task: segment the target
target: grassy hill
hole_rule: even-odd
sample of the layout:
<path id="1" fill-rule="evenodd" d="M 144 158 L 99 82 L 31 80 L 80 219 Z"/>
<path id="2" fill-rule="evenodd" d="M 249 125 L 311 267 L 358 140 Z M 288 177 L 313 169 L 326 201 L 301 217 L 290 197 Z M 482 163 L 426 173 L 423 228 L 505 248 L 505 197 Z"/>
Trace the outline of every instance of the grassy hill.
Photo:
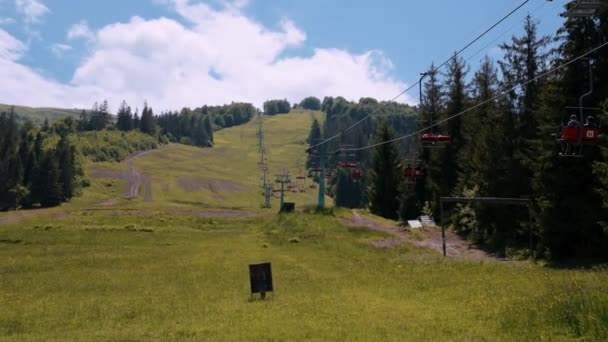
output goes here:
<path id="1" fill-rule="evenodd" d="M 134 159 L 129 163 L 97 163 L 89 165 L 89 173 L 96 183 L 103 183 L 113 178 L 119 181 L 115 186 L 104 189 L 118 191 L 126 186 L 123 177 L 117 174 L 128 172 L 134 168 L 146 178 L 145 188 L 137 198 L 127 199 L 119 196 L 112 207 L 123 208 L 195 208 L 259 210 L 263 200 L 261 193 L 261 173 L 258 166 L 259 156 L 257 145 L 257 136 L 258 124 L 255 119 L 244 125 L 219 131 L 215 135 L 215 148 L 202 149 L 185 145 L 173 144 Z M 322 118 L 321 113 L 305 112 L 295 112 L 291 114 L 265 118 L 266 136 L 266 145 L 269 152 L 269 166 L 271 179 L 273 183 L 276 175 L 287 169 L 295 179 L 300 172 L 304 173 L 305 153 L 305 140 L 314 116 Z M 306 193 L 287 193 L 286 200 L 296 202 L 296 206 L 309 206 L 316 203 L 317 191 L 309 188 L 311 181 L 306 179 Z M 273 199 L 273 206 L 278 209 L 278 199 Z M 85 193 L 84 203 L 90 204 Z M 146 193 L 151 194 L 146 200 Z M 74 205 L 79 206 L 78 200 Z"/>
<path id="2" fill-rule="evenodd" d="M 50 123 L 69 116 L 79 118 L 81 110 L 77 109 L 44 108 L 37 108 L 21 106 L 15 106 L 0 104 L 0 112 L 9 111 L 11 107 L 14 107 L 15 111 L 19 118 L 23 120 L 28 119 L 32 121 L 37 124 L 42 124 L 47 117 Z"/>
<path id="3" fill-rule="evenodd" d="M 435 250 L 422 247 L 425 233 L 438 235 L 437 230 L 400 232 L 392 221 L 380 220 L 365 213 L 340 210 L 318 215 L 305 210 L 291 215 L 276 215 L 277 200 L 272 210 L 262 210 L 257 165 L 256 122 L 247 125 L 217 132 L 215 149 L 202 149 L 173 145 L 133 156 L 122 163 L 91 163 L 86 166 L 93 183 L 81 198 L 56 209 L 0 214 L 0 340 L 396 340 L 607 340 L 608 332 L 608 274 L 605 268 L 585 269 L 557 269 L 525 261 L 500 261 L 487 256 L 442 258 Z M 268 118 L 266 134 L 273 174 L 285 168 L 295 170 L 304 157 L 304 143 L 312 118 L 310 111 Z M 276 292 L 265 301 L 249 299 L 248 263 L 271 261 Z M 292 197 L 299 207 L 315 202 L 313 192 Z"/>

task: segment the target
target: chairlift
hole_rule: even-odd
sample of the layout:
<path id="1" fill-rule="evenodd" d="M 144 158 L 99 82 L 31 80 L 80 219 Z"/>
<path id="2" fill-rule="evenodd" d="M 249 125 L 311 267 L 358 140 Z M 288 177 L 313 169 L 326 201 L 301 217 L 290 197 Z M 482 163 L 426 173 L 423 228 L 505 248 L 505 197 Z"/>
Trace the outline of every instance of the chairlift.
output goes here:
<path id="1" fill-rule="evenodd" d="M 600 0 L 577 0 L 571 7 L 568 11 L 566 15 L 570 18 L 582 18 L 591 17 L 595 15 L 602 5 Z"/>
<path id="2" fill-rule="evenodd" d="M 424 147 L 436 147 L 434 146 L 440 147 L 444 145 L 448 144 L 452 141 L 449 135 L 438 134 L 430 133 L 425 133 L 420 136 L 420 141 Z"/>
<path id="3" fill-rule="evenodd" d="M 563 122 L 558 142 L 561 146 L 560 157 L 568 158 L 572 157 L 579 158 L 583 156 L 585 146 L 593 146 L 597 144 L 600 136 L 600 124 L 596 122 L 594 117 L 590 115 L 586 117 L 584 126 L 583 123 L 584 111 L 589 108 L 583 107 L 583 99 L 593 93 L 593 70 L 591 61 L 589 59 L 589 91 L 579 98 L 579 107 L 567 107 L 569 108 L 578 108 L 578 116 L 572 113 L 568 122 Z"/>
<path id="4" fill-rule="evenodd" d="M 430 118 L 431 132 L 420 135 L 419 138 L 421 145 L 425 148 L 439 147 L 443 147 L 451 142 L 451 138 L 449 135 L 441 134 L 436 134 L 434 131 L 434 122 L 433 117 L 431 112 Z M 419 100 L 422 107 L 423 101 L 422 85 L 424 78 L 428 76 L 429 72 L 421 73 L 419 81 Z"/>
<path id="5" fill-rule="evenodd" d="M 357 182 L 363 178 L 364 174 L 363 170 L 358 168 L 356 169 L 355 169 L 351 172 L 351 176 L 354 181 Z"/>
<path id="6" fill-rule="evenodd" d="M 414 184 L 418 178 L 425 176 L 425 172 L 421 165 L 419 165 L 416 167 L 412 167 L 409 163 L 403 170 L 403 174 L 406 178 L 409 184 Z"/>
<path id="7" fill-rule="evenodd" d="M 338 165 L 343 168 L 358 168 L 360 164 L 359 162 L 351 161 L 348 161 L 344 162 L 340 162 Z"/>

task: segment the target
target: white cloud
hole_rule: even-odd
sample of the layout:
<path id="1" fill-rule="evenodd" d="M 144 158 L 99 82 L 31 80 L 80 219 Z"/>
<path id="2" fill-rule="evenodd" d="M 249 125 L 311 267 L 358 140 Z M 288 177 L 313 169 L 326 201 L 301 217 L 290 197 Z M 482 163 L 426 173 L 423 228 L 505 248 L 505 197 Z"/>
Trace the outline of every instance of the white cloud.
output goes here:
<path id="1" fill-rule="evenodd" d="M 0 25 L 8 25 L 16 23 L 14 22 L 16 21 L 12 18 L 0 18 Z"/>
<path id="2" fill-rule="evenodd" d="M 57 58 L 61 58 L 64 54 L 64 53 L 73 49 L 72 46 L 66 44 L 56 43 L 50 46 L 51 51 Z"/>
<path id="3" fill-rule="evenodd" d="M 26 46 L 22 42 L 18 40 L 2 29 L 0 29 L 0 60 L 14 61 L 21 57 L 22 53 L 26 50 Z"/>
<path id="4" fill-rule="evenodd" d="M 68 33 L 68 39 L 86 38 L 90 43 L 88 53 L 76 70 L 69 85 L 64 85 L 45 79 L 28 68 L 18 65 L 14 58 L 9 62 L 18 67 L 12 75 L 32 84 L 30 92 L 49 92 L 43 97 L 28 97 L 17 91 L 6 92 L 0 84 L 0 102 L 35 105 L 88 106 L 96 100 L 107 99 L 117 105 L 123 98 L 135 106 L 147 101 L 158 110 L 242 101 L 251 102 L 259 106 L 268 98 L 286 98 L 291 101 L 298 101 L 307 96 L 341 96 L 355 100 L 366 95 L 382 99 L 390 98 L 405 88 L 405 84 L 391 78 L 392 64 L 380 51 L 369 51 L 358 54 L 336 49 L 315 49 L 311 57 L 282 57 L 290 48 L 300 46 L 306 41 L 306 34 L 287 18 L 281 21 L 278 29 L 272 30 L 244 15 L 241 10 L 247 1 L 232 2 L 222 10 L 216 10 L 205 4 L 181 0 L 170 0 L 175 11 L 191 25 L 184 25 L 174 20 L 163 18 L 148 20 L 136 16 L 127 22 L 108 25 L 93 33 L 85 21 L 73 26 Z M 409 97 L 403 101 L 412 102 Z"/>
<path id="5" fill-rule="evenodd" d="M 99 98 L 99 90 L 76 86 L 59 84 L 51 80 L 46 79 L 36 72 L 29 68 L 19 63 L 18 60 L 26 50 L 25 45 L 0 28 L 0 71 L 3 81 L 0 85 L 0 103 L 42 106 L 83 107 L 91 105 L 88 99 Z"/>
<path id="6" fill-rule="evenodd" d="M 35 23 L 39 22 L 42 16 L 49 12 L 49 10 L 41 1 L 37 0 L 15 0 L 15 4 L 18 12 L 24 16 L 27 23 Z"/>
<path id="7" fill-rule="evenodd" d="M 73 40 L 77 39 L 82 38 L 86 40 L 93 40 L 95 35 L 91 29 L 89 27 L 86 21 L 80 21 L 82 22 L 72 25 L 71 27 L 68 31 L 67 36 L 68 40 Z"/>

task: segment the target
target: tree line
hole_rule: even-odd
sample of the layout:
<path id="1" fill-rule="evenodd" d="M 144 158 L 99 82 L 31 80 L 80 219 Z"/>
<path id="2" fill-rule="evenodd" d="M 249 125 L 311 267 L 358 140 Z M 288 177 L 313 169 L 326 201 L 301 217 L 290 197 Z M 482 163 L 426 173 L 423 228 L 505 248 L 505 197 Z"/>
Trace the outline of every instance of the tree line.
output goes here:
<path id="1" fill-rule="evenodd" d="M 90 111 L 83 110 L 78 123 L 78 131 L 99 131 L 107 129 L 115 129 L 126 132 L 133 131 L 140 131 L 151 136 L 157 137 L 164 142 L 173 142 L 205 147 L 213 147 L 213 132 L 221 128 L 230 127 L 248 122 L 257 111 L 252 104 L 244 103 L 233 103 L 221 106 L 204 106 L 194 109 L 184 108 L 180 111 L 166 111 L 156 116 L 152 108 L 146 102 L 140 115 L 138 108 L 134 110 L 124 100 L 120 105 L 115 117 L 109 113 L 107 100 L 100 104 L 95 103 Z"/>
<path id="2" fill-rule="evenodd" d="M 358 179 L 352 177 L 352 169 L 342 169 L 337 166 L 342 162 L 359 162 L 361 170 L 365 173 L 372 165 L 372 155 L 369 150 L 364 150 L 352 152 L 338 152 L 344 149 L 354 148 L 367 145 L 373 142 L 377 130 L 382 120 L 386 120 L 400 134 L 406 134 L 416 129 L 416 109 L 408 105 L 394 102 L 380 102 L 372 98 L 362 98 L 357 102 L 348 101 L 342 97 L 325 97 L 321 104 L 321 108 L 326 114 L 326 119 L 322 127 L 317 120 L 313 121 L 308 140 L 309 144 L 314 145 L 321 141 L 323 137 L 333 137 L 373 113 L 374 115 L 338 138 L 320 147 L 327 156 L 327 165 L 329 172 L 336 175 L 329 180 L 327 190 L 329 195 L 334 197 L 336 205 L 352 208 L 357 208 L 366 206 L 368 202 L 368 177 Z M 307 156 L 306 167 L 310 169 L 319 166 L 320 150 Z M 398 145 L 404 156 L 411 147 L 414 139 L 407 139 Z"/>
<path id="3" fill-rule="evenodd" d="M 554 37 L 539 36 L 538 23 L 529 16 L 524 20 L 524 33 L 499 46 L 505 56 L 497 62 L 488 57 L 483 58 L 478 69 L 470 76 L 468 64 L 459 56 L 455 56 L 441 73 L 432 64 L 423 85 L 423 98 L 419 107 L 416 125 L 408 128 L 408 133 L 427 128 L 441 120 L 448 120 L 425 132 L 450 135 L 450 143 L 440 148 L 423 148 L 415 141 L 383 144 L 373 149 L 371 156 L 357 156 L 368 168 L 365 206 L 375 213 L 385 217 L 404 220 L 416 218 L 423 213 L 430 213 L 438 220 L 440 196 L 531 198 L 532 202 L 532 224 L 527 209 L 481 205 L 457 205 L 446 215 L 448 222 L 442 222 L 477 243 L 501 255 L 528 253 L 547 258 L 608 257 L 608 137 L 602 136 L 596 146 L 585 146 L 583 154 L 576 157 L 560 155 L 560 131 L 571 114 L 577 114 L 578 98 L 589 91 L 589 81 L 593 82 L 594 92 L 584 99 L 584 116 L 595 116 L 597 121 L 608 119 L 608 53 L 603 49 L 589 55 L 594 77 L 589 79 L 589 60 L 580 60 L 545 77 L 539 77 L 546 72 L 608 41 L 608 13 L 605 5 L 593 18 L 568 18 Z M 386 120 L 380 125 L 372 121 L 348 134 L 354 146 L 364 146 L 372 142 L 386 142 L 403 135 L 393 121 Z M 404 165 L 413 161 L 424 170 L 424 175 L 413 179 L 403 175 Z M 355 141 L 373 129 L 376 133 L 367 141 Z M 331 116 L 332 107 L 324 106 L 330 126 L 334 121 Z M 339 128 L 322 132 L 326 137 L 338 132 Z M 531 232 L 533 251 L 527 250 Z M 571 9 L 575 2 L 568 2 L 566 9 Z M 338 176 L 338 184 L 345 183 Z M 463 115 L 457 115 L 474 107 Z"/>
<path id="4" fill-rule="evenodd" d="M 164 112 L 157 116 L 151 107 L 145 104 L 140 114 L 138 109 L 133 110 L 126 102 L 122 102 L 115 116 L 110 114 L 108 101 L 94 104 L 90 110 L 83 110 L 79 118 L 67 117 L 51 123 L 46 119 L 41 127 L 36 127 L 32 122 L 20 120 L 12 108 L 7 112 L 0 112 L 0 210 L 56 206 L 69 200 L 80 192 L 88 183 L 79 160 L 83 158 L 93 161 L 121 161 L 131 154 L 139 151 L 153 149 L 162 143 L 175 142 L 205 147 L 213 147 L 213 132 L 218 129 L 247 123 L 257 111 L 253 105 L 245 103 L 234 103 L 222 106 L 204 106 L 191 110 L 186 108 L 179 112 Z"/>
<path id="5" fill-rule="evenodd" d="M 67 135 L 61 135 L 59 139 L 49 139 L 46 133 L 27 122 L 19 127 L 16 114 L 12 111 L 0 113 L 0 210 L 15 209 L 22 207 L 30 208 L 54 206 L 72 198 L 84 184 L 79 182 L 83 175 L 82 169 L 76 159 L 76 150 L 74 146 L 68 139 Z"/>
<path id="6" fill-rule="evenodd" d="M 231 103 L 231 104 L 220 106 L 203 106 L 193 110 L 185 108 L 178 112 L 165 112 L 156 118 L 162 135 L 167 137 L 168 141 L 198 146 L 207 147 L 213 146 L 213 132 L 218 129 L 240 125 L 248 122 L 257 112 L 256 108 L 251 104 L 247 103 Z"/>

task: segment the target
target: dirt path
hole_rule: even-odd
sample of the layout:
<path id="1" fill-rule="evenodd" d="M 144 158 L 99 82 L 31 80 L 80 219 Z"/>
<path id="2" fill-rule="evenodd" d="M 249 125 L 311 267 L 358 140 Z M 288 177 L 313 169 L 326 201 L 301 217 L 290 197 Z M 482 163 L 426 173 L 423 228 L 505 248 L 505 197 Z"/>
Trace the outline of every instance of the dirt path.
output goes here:
<path id="1" fill-rule="evenodd" d="M 372 242 L 373 246 L 379 248 L 392 248 L 408 244 L 420 247 L 429 248 L 442 252 L 442 238 L 440 229 L 426 228 L 416 230 L 419 234 L 406 232 L 388 224 L 379 222 L 367 217 L 361 215 L 353 210 L 353 217 L 340 219 L 343 224 L 352 227 L 361 227 L 388 234 L 393 237 L 390 239 L 385 239 Z M 455 233 L 446 231 L 446 250 L 448 256 L 452 256 L 478 258 L 488 258 L 489 256 L 484 252 L 475 248 L 465 240 Z"/>
<path id="2" fill-rule="evenodd" d="M 149 202 L 153 201 L 151 182 L 150 178 L 146 176 L 138 170 L 134 164 L 134 161 L 157 150 L 151 150 L 149 151 L 142 152 L 132 155 L 123 162 L 128 166 L 129 171 L 97 170 L 93 170 L 91 173 L 92 176 L 98 178 L 108 178 L 121 180 L 125 181 L 125 196 L 128 198 L 135 198 L 139 196 L 141 188 L 144 187 L 144 201 Z M 111 199 L 98 203 L 99 206 L 107 206 L 116 201 L 116 199 Z"/>
<path id="3" fill-rule="evenodd" d="M 140 189 L 143 185 L 145 188 L 144 197 L 144 201 L 148 202 L 152 202 L 152 194 L 151 183 L 150 179 L 137 170 L 133 162 L 138 159 L 146 155 L 151 153 L 156 150 L 150 150 L 133 155 L 124 161 L 129 167 L 129 171 L 126 178 L 128 189 L 128 197 L 138 197 Z"/>

